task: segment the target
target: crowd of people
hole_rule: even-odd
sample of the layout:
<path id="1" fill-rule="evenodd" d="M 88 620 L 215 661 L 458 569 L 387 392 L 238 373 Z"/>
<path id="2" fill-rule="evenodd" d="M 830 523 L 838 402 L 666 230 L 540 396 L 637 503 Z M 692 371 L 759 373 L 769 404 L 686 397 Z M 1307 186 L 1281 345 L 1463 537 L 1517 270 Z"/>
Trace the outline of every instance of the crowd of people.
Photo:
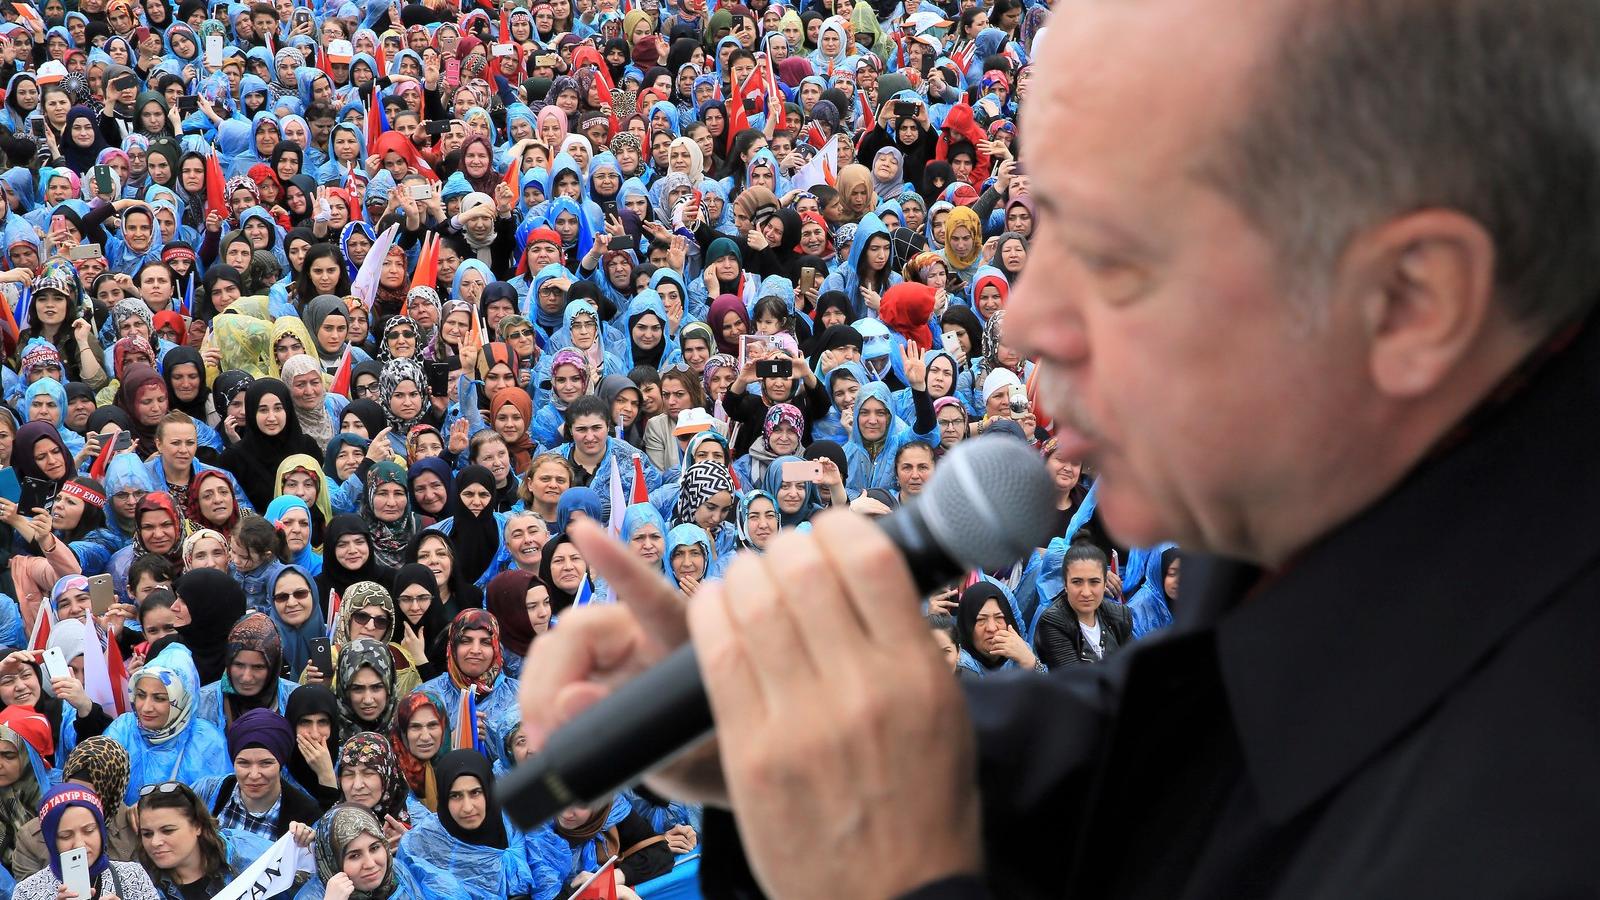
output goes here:
<path id="1" fill-rule="evenodd" d="M 950 447 L 979 435 L 1034 444 L 1056 477 L 1059 517 L 1050 544 L 1007 570 L 980 573 L 927 599 L 929 629 L 959 677 L 1088 665 L 1171 621 L 1179 564 L 1175 547 L 1116 547 L 1097 521 L 1092 473 L 1056 454 L 1047 421 L 1032 408 L 1034 366 L 1006 344 L 1005 302 L 1028 257 L 1035 207 L 1013 146 L 1047 3 L 742 2 L 574 0 L 500 2 L 32 0 L 1 10 L 0 333 L 6 348 L 0 421 L 0 721 L 0 882 L 18 898 L 68 900 L 62 856 L 85 849 L 98 896 L 195 900 L 215 895 L 272 842 L 292 834 L 316 859 L 298 897 L 564 897 L 614 855 L 623 894 L 665 895 L 695 856 L 699 811 L 635 788 L 526 832 L 503 815 L 493 780 L 529 753 L 516 705 L 522 660 L 569 607 L 617 599 L 567 533 L 581 517 L 604 523 L 688 599 L 729 564 L 833 506 L 880 517 L 920 493 Z"/>

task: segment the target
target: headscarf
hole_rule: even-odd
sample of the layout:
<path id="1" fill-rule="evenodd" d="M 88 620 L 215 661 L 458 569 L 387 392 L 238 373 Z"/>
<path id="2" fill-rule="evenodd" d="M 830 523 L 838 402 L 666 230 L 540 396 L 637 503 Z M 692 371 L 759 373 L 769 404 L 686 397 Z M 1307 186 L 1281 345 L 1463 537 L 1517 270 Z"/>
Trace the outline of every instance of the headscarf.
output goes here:
<path id="1" fill-rule="evenodd" d="M 990 600 L 996 600 L 1006 622 L 1013 630 L 1019 630 L 1010 602 L 1000 586 L 989 580 L 979 580 L 964 590 L 960 597 L 957 615 L 958 634 L 960 647 L 985 669 L 996 669 L 1006 661 L 978 649 L 975 639 L 975 630 L 977 618 L 983 607 Z"/>
<path id="2" fill-rule="evenodd" d="M 363 500 L 362 515 L 369 524 L 374 555 L 379 564 L 392 569 L 401 564 L 403 551 L 410 537 L 418 528 L 417 515 L 411 510 L 405 469 L 391 459 L 372 465 L 368 472 L 362 495 Z M 399 519 L 389 522 L 379 520 L 373 512 L 373 499 L 379 487 L 385 484 L 398 484 L 405 495 L 405 507 Z"/>
<path id="3" fill-rule="evenodd" d="M 304 579 L 311 593 L 310 602 L 311 611 L 306 621 L 297 626 L 290 626 L 280 618 L 275 602 L 269 604 L 265 612 L 277 628 L 281 657 L 288 671 L 297 676 L 309 662 L 310 650 L 310 641 L 314 638 L 325 636 L 326 628 L 316 580 L 307 570 L 297 564 L 285 564 L 276 574 L 268 587 L 270 595 L 276 593 L 278 583 L 287 574 L 295 574 Z M 293 497 L 303 509 L 306 504 Z"/>
<path id="4" fill-rule="evenodd" d="M 127 699 L 131 709 L 137 684 L 143 680 L 154 679 L 159 680 L 171 700 L 167 721 L 160 727 L 153 731 L 145 729 L 141 723 L 138 727 L 144 738 L 152 745 L 158 746 L 168 743 L 182 734 L 193 719 L 196 698 L 191 692 L 188 678 L 177 668 L 168 664 L 164 653 L 147 663 L 130 678 L 127 685 Z M 202 617 L 197 612 L 196 621 Z"/>
<path id="5" fill-rule="evenodd" d="M 244 421 L 236 454 L 229 456 L 228 460 L 253 506 L 263 510 L 277 493 L 274 482 L 278 466 L 288 456 L 304 453 L 316 459 L 322 450 L 302 432 L 289 389 L 283 381 L 273 378 L 260 378 L 253 381 L 246 392 Z M 257 422 L 257 410 L 269 393 L 277 398 L 284 408 L 284 426 L 277 435 L 268 435 L 261 431 Z"/>
<path id="6" fill-rule="evenodd" d="M 512 386 L 506 386 L 497 391 L 491 401 L 489 408 L 489 416 L 492 423 L 495 413 L 506 404 L 514 406 L 522 415 L 525 422 L 531 424 L 533 420 L 532 400 L 523 388 Z M 526 427 L 518 435 L 516 441 L 509 446 L 514 472 L 525 472 L 537 447 Z"/>
<path id="7" fill-rule="evenodd" d="M 183 532 L 182 519 L 178 512 L 170 494 L 163 491 L 149 493 L 136 504 L 134 523 L 134 561 L 151 552 L 144 546 L 138 525 L 144 514 L 152 511 L 162 513 L 171 519 L 178 537 L 171 550 L 164 554 L 178 572 L 182 572 L 182 538 Z"/>
<path id="8" fill-rule="evenodd" d="M 469 608 L 461 611 L 451 623 L 448 634 L 447 670 L 453 683 L 462 691 L 472 686 L 480 698 L 485 696 L 495 687 L 503 667 L 499 624 L 495 617 L 486 609 Z M 467 630 L 483 630 L 489 633 L 493 649 L 493 655 L 490 665 L 484 674 L 469 682 L 459 668 L 456 657 L 458 643 Z"/>
<path id="9" fill-rule="evenodd" d="M 335 424 L 330 417 L 324 404 L 319 403 L 312 409 L 308 410 L 296 405 L 291 405 L 294 416 L 298 421 L 301 431 L 313 440 L 322 449 L 335 433 Z M 297 354 L 285 360 L 280 373 L 285 384 L 291 383 L 297 377 L 311 373 L 321 374 L 321 366 L 307 354 Z"/>
<path id="10" fill-rule="evenodd" d="M 519 569 L 509 569 L 495 576 L 485 588 L 487 608 L 499 624 L 504 648 L 520 656 L 526 656 L 530 646 L 536 636 L 528 615 L 526 603 L 527 594 L 533 586 L 540 583 L 534 573 Z"/>
<path id="11" fill-rule="evenodd" d="M 204 568 L 185 573 L 175 584 L 176 592 L 191 612 L 191 623 L 177 629 L 190 651 L 201 683 L 208 683 L 219 680 L 225 671 L 228 657 L 227 641 L 233 625 L 246 611 L 247 602 L 243 587 L 226 573 L 214 569 Z"/>
<path id="12" fill-rule="evenodd" d="M 575 593 L 567 591 L 558 587 L 552 575 L 554 558 L 556 549 L 571 542 L 571 537 L 563 533 L 551 537 L 543 547 L 539 571 L 539 581 L 546 586 L 549 596 L 553 615 L 558 615 L 575 601 Z"/>
<path id="13" fill-rule="evenodd" d="M 10 865 L 18 834 L 37 811 L 43 791 L 49 785 L 49 773 L 43 760 L 53 749 L 50 723 L 42 714 L 27 706 L 12 706 L 0 712 L 0 742 L 11 743 L 20 757 L 18 778 L 12 784 L 0 789 L 0 856 Z M 41 736 L 46 744 L 42 747 L 37 745 Z M 34 734 L 34 740 L 29 740 L 29 733 Z"/>
<path id="14" fill-rule="evenodd" d="M 509 845 L 500 805 L 494 794 L 494 778 L 489 760 L 484 754 L 472 749 L 458 749 L 445 754 L 436 762 L 439 790 L 447 797 L 456 780 L 464 776 L 477 777 L 484 791 L 485 813 L 483 822 L 475 828 L 467 829 L 454 820 L 446 803 L 439 803 L 438 814 L 441 824 L 452 836 L 465 843 L 505 850 Z"/>
<path id="15" fill-rule="evenodd" d="M 225 699 L 230 718 L 236 718 L 246 712 L 258 709 L 273 710 L 277 705 L 278 685 L 282 664 L 282 643 L 272 619 L 262 612 L 251 612 L 234 624 L 228 635 L 226 647 L 226 659 L 230 666 L 240 652 L 251 651 L 260 653 L 264 658 L 268 673 L 259 693 L 253 697 L 241 696 L 231 682 L 231 676 L 225 667 L 221 680 L 221 691 Z"/>
<path id="16" fill-rule="evenodd" d="M 412 426 L 420 422 L 429 410 L 430 396 L 428 381 L 420 363 L 414 359 L 392 359 L 384 365 L 379 381 L 379 404 L 388 423 L 395 433 L 403 435 L 409 432 Z M 414 383 L 422 396 L 418 415 L 409 419 L 401 419 L 391 410 L 391 401 L 398 386 L 408 380 Z"/>
<path id="17" fill-rule="evenodd" d="M 61 819 L 69 807 L 82 807 L 92 814 L 100 833 L 101 851 L 91 863 L 89 868 L 91 884 L 97 884 L 99 879 L 110 866 L 109 843 L 106 839 L 105 816 L 100 800 L 94 791 L 87 787 L 73 783 L 64 783 L 53 787 L 45 793 L 38 810 L 41 826 L 41 834 L 49 859 L 49 867 L 56 879 L 62 880 L 61 853 L 56 837 Z"/>
<path id="18" fill-rule="evenodd" d="M 318 876 L 324 884 L 329 880 L 342 872 L 343 858 L 346 846 L 364 834 L 386 842 L 381 818 L 373 812 L 349 803 L 338 803 L 316 823 L 316 839 L 313 846 Z M 391 854 L 384 880 L 371 892 L 356 890 L 350 896 L 352 900 L 378 900 L 390 897 L 398 887 L 394 856 Z M 352 741 L 365 737 L 376 737 L 369 735 L 357 735 Z"/>
<path id="19" fill-rule="evenodd" d="M 362 765 L 378 770 L 383 785 L 378 802 L 371 813 L 377 817 L 392 816 L 403 822 L 410 820 L 404 808 L 408 790 L 393 750 L 384 736 L 374 732 L 367 731 L 355 734 L 345 741 L 337 756 L 337 768 L 340 772 L 349 765 Z"/>
<path id="20" fill-rule="evenodd" d="M 386 730 L 398 701 L 393 658 L 387 644 L 368 638 L 358 638 L 342 645 L 338 659 L 334 690 L 339 706 L 340 714 L 347 731 Z M 363 667 L 372 669 L 386 688 L 387 700 L 376 722 L 367 722 L 358 718 L 349 699 L 349 693 L 353 680 Z"/>
<path id="21" fill-rule="evenodd" d="M 207 403 L 209 392 L 206 382 L 206 368 L 200 353 L 192 348 L 180 345 L 168 351 L 162 361 L 162 372 L 168 389 L 169 409 L 187 413 L 198 422 L 204 422 L 207 418 Z M 199 373 L 200 381 L 200 390 L 194 399 L 187 401 L 180 400 L 172 388 L 173 371 L 177 367 L 185 364 L 194 365 Z"/>
<path id="22" fill-rule="evenodd" d="M 411 752 L 406 742 L 409 726 L 418 711 L 425 707 L 431 708 L 441 724 L 440 756 L 450 744 L 450 721 L 439 701 L 428 692 L 418 690 L 409 694 L 398 703 L 389 733 L 390 743 L 406 782 L 412 793 L 431 811 L 438 811 L 440 793 L 434 767 L 430 762 L 417 759 Z"/>
<path id="23" fill-rule="evenodd" d="M 131 776 L 129 756 L 125 749 L 110 738 L 99 734 L 85 739 L 70 751 L 61 773 L 63 781 L 81 780 L 88 782 L 98 796 L 106 814 L 114 818 L 118 815 Z"/>
<path id="24" fill-rule="evenodd" d="M 942 252 L 952 269 L 963 272 L 969 269 L 981 259 L 983 251 L 983 236 L 982 225 L 976 212 L 969 206 L 956 206 L 950 212 L 945 222 L 946 244 Z M 956 256 L 948 238 L 959 225 L 969 229 L 973 239 L 971 255 L 964 257 Z"/>
<path id="25" fill-rule="evenodd" d="M 703 503 L 723 491 L 734 492 L 730 470 L 720 463 L 712 460 L 703 460 L 692 465 L 680 477 L 680 490 L 674 507 L 672 519 L 673 524 L 693 523 L 695 513 Z"/>
<path id="26" fill-rule="evenodd" d="M 456 549 L 456 564 L 466 581 L 476 583 L 487 569 L 498 549 L 501 535 L 499 522 L 495 516 L 495 478 L 488 469 L 480 465 L 469 465 L 456 476 L 450 513 L 453 520 L 451 542 Z M 461 500 L 461 491 L 472 484 L 482 487 L 491 495 L 489 502 L 478 515 L 473 515 Z M 512 389 L 500 391 L 497 398 Z"/>
<path id="27" fill-rule="evenodd" d="M 285 717 L 293 728 L 302 720 L 314 714 L 320 713 L 327 716 L 330 724 L 330 734 L 326 741 L 330 759 L 335 761 L 339 759 L 340 739 L 340 717 L 337 699 L 329 688 L 320 684 L 307 684 L 296 688 L 290 695 L 286 704 Z M 299 785 L 310 791 L 318 782 L 318 777 L 297 749 L 291 754 L 287 767 L 290 774 Z"/>
<path id="28" fill-rule="evenodd" d="M 282 767 L 287 764 L 294 749 L 295 743 L 293 728 L 283 716 L 273 710 L 257 708 L 245 712 L 231 722 L 225 732 L 230 757 L 236 757 L 243 750 L 255 747 L 267 750 Z"/>
<path id="29" fill-rule="evenodd" d="M 323 572 L 319 579 L 319 589 L 325 597 L 332 592 L 344 593 L 357 582 L 368 581 L 383 583 L 392 580 L 392 570 L 379 563 L 375 552 L 369 552 L 367 561 L 360 570 L 352 571 L 343 568 L 338 561 L 335 549 L 340 538 L 349 535 L 359 535 L 367 540 L 369 551 L 373 550 L 372 528 L 363 516 L 354 514 L 341 514 L 332 519 L 325 531 L 324 547 L 325 551 Z"/>
<path id="30" fill-rule="evenodd" d="M 598 522 L 604 521 L 604 501 L 595 489 L 587 487 L 574 487 L 566 490 L 561 494 L 558 502 L 554 533 L 561 534 L 566 532 L 571 522 L 573 512 L 582 511 L 592 519 Z"/>

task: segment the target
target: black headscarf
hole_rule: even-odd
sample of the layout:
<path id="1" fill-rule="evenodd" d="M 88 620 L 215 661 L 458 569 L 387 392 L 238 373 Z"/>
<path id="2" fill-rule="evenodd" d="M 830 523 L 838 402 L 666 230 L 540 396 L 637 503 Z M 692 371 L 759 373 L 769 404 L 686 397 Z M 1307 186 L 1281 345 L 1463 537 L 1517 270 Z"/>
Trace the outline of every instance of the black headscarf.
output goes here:
<path id="1" fill-rule="evenodd" d="M 378 563 L 372 540 L 370 527 L 361 516 L 354 514 L 342 514 L 334 517 L 325 530 L 323 571 L 318 577 L 318 587 L 325 610 L 331 592 L 336 591 L 343 595 L 351 585 L 363 581 L 371 581 L 381 585 L 393 583 L 395 571 Z M 337 559 L 336 548 L 340 538 L 357 533 L 366 538 L 369 550 L 367 562 L 358 570 L 347 570 L 341 566 Z"/>
<path id="2" fill-rule="evenodd" d="M 339 727 L 340 719 L 337 699 L 329 688 L 320 684 L 307 684 L 296 688 L 290 695 L 286 704 L 285 717 L 293 728 L 303 719 L 313 714 L 320 713 L 329 717 L 330 733 L 326 741 L 330 759 L 337 761 L 342 743 Z M 296 746 L 291 751 L 287 766 L 296 782 L 308 791 L 315 791 L 319 779 Z"/>
<path id="3" fill-rule="evenodd" d="M 826 351 L 852 345 L 860 350 L 864 342 L 862 336 L 852 325 L 842 324 L 827 327 L 816 334 L 810 343 L 811 363 L 814 370 L 821 371 L 821 356 Z"/>
<path id="4" fill-rule="evenodd" d="M 981 665 L 989 669 L 996 669 L 1005 663 L 1004 658 L 993 656 L 977 648 L 974 635 L 977 618 L 984 605 L 991 599 L 996 600 L 1004 618 L 1009 626 L 1020 633 L 1009 603 L 999 586 L 989 581 L 981 580 L 964 590 L 961 596 L 958 609 L 958 630 L 961 648 L 965 650 Z"/>
<path id="5" fill-rule="evenodd" d="M 465 843 L 499 849 L 508 848 L 508 839 L 499 803 L 494 793 L 494 779 L 488 758 L 482 753 L 472 749 L 458 749 L 445 754 L 434 763 L 439 794 L 438 815 L 441 824 L 453 836 Z M 455 821 L 449 811 L 447 797 L 455 781 L 464 776 L 472 776 L 478 779 L 484 790 L 485 812 L 484 820 L 477 828 L 466 829 Z"/>
<path id="6" fill-rule="evenodd" d="M 228 638 L 234 624 L 245 614 L 247 603 L 243 587 L 225 572 L 210 568 L 200 568 L 184 573 L 175 584 L 175 591 L 188 608 L 191 618 L 190 624 L 177 629 L 193 657 L 202 685 L 217 681 L 226 669 L 228 654 Z"/>
<path id="7" fill-rule="evenodd" d="M 402 591 L 411 586 L 420 586 L 429 591 L 434 598 L 419 622 L 410 626 L 415 630 L 420 628 L 428 658 L 427 664 L 422 666 L 421 673 L 425 680 L 445 671 L 444 662 L 448 649 L 447 634 L 451 616 L 446 613 L 433 572 L 426 566 L 419 563 L 406 563 L 396 571 L 391 594 L 396 603 L 397 617 L 409 623 L 400 607 L 399 599 Z M 395 633 L 397 638 L 405 636 L 405 625 L 397 620 Z M 431 667 L 432 675 L 427 673 Z"/>
<path id="8" fill-rule="evenodd" d="M 547 588 L 553 616 L 571 606 L 575 599 L 575 594 L 558 587 L 552 575 L 552 566 L 556 549 L 572 541 L 565 532 L 552 538 L 543 546 L 539 570 L 539 579 Z"/>
<path id="9" fill-rule="evenodd" d="M 449 581 L 449 599 L 443 606 L 443 613 L 447 626 L 462 609 L 483 607 L 483 596 L 481 590 L 463 577 L 456 555 L 457 547 L 445 535 L 446 545 L 450 547 L 452 558 L 452 569 Z M 408 543 L 403 559 L 409 563 L 414 563 L 418 560 L 422 542 L 431 535 L 442 536 L 438 531 L 424 530 L 415 534 Z"/>
<path id="10" fill-rule="evenodd" d="M 180 345 L 169 350 L 162 361 L 162 375 L 168 389 L 169 409 L 185 412 L 200 422 L 206 421 L 207 415 L 206 410 L 209 391 L 206 381 L 206 371 L 204 362 L 199 352 L 193 348 Z M 192 364 L 198 369 L 200 380 L 200 389 L 195 398 L 189 401 L 183 401 L 179 399 L 173 386 L 173 373 L 175 368 L 184 364 Z"/>
<path id="11" fill-rule="evenodd" d="M 494 514 L 496 488 L 494 475 L 486 468 L 479 465 L 470 465 L 455 476 L 454 496 L 449 512 L 453 519 L 451 542 L 455 549 L 456 557 L 455 565 L 465 581 L 475 584 L 492 561 L 498 549 L 501 535 L 499 523 Z M 491 499 L 480 515 L 474 516 L 460 499 L 463 489 L 475 483 L 488 491 Z"/>
<path id="12" fill-rule="evenodd" d="M 809 461 L 814 461 L 825 457 L 834 462 L 838 469 L 842 480 L 848 480 L 848 458 L 842 446 L 835 441 L 827 440 L 817 440 L 805 448 L 802 454 L 803 458 Z"/>
<path id="13" fill-rule="evenodd" d="M 373 400 L 363 398 L 350 402 L 339 416 L 342 422 L 344 415 L 354 415 L 367 427 L 369 440 L 374 438 L 388 425 L 381 407 Z"/>
<path id="14" fill-rule="evenodd" d="M 211 387 L 212 406 L 219 416 L 226 418 L 227 408 L 238 393 L 247 389 L 254 380 L 253 376 L 242 370 L 234 369 L 221 372 Z"/>
<path id="15" fill-rule="evenodd" d="M 311 438 L 303 434 L 288 386 L 274 377 L 254 380 L 246 392 L 244 423 L 240 429 L 241 439 L 237 446 L 228 449 L 221 458 L 221 465 L 235 475 L 251 504 L 257 509 L 265 509 L 277 494 L 275 482 L 277 468 L 282 461 L 291 455 L 304 454 L 316 459 L 321 459 L 321 450 Z M 257 423 L 257 410 L 268 395 L 277 396 L 284 409 L 284 427 L 277 435 L 269 436 L 262 432 Z"/>

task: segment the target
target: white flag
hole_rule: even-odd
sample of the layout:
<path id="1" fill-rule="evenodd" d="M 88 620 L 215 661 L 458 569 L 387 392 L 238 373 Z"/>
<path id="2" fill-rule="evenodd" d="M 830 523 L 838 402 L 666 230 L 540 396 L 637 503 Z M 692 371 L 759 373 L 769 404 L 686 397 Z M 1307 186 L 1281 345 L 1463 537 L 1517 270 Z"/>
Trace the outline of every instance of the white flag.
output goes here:
<path id="1" fill-rule="evenodd" d="M 831 187 L 835 185 L 838 168 L 838 148 L 836 139 L 830 139 L 820 151 L 807 163 L 796 171 L 790 182 L 791 189 L 805 190 L 818 184 L 825 184 Z"/>
<path id="2" fill-rule="evenodd" d="M 213 900 L 241 900 L 249 898 L 272 897 L 293 887 L 297 870 L 314 871 L 314 862 L 309 848 L 301 848 L 292 834 L 285 834 L 265 853 L 218 893 L 214 895 Z"/>

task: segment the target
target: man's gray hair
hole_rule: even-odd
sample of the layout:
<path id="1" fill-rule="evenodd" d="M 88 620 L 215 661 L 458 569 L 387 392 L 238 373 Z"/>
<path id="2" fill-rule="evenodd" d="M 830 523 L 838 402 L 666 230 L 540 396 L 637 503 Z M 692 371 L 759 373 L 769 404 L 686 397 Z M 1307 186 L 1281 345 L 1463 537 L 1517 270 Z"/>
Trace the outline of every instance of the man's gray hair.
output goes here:
<path id="1" fill-rule="evenodd" d="M 1297 295 L 1318 293 L 1351 238 L 1362 229 L 1418 209 L 1455 209 L 1482 224 L 1494 242 L 1496 295 L 1515 319 L 1541 329 L 1577 317 L 1592 308 L 1600 282 L 1600 0 L 1319 0 L 1287 24 L 1263 70 L 1255 73 L 1249 107 L 1202 167 L 1201 177 L 1233 199 L 1279 250 L 1288 289 Z"/>

